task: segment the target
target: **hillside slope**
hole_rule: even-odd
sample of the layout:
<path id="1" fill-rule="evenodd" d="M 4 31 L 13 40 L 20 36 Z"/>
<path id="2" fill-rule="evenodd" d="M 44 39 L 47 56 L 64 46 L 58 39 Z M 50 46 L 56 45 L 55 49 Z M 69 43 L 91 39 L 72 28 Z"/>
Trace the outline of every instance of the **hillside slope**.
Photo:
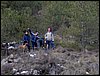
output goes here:
<path id="1" fill-rule="evenodd" d="M 15 75 L 19 74 L 24 75 L 84 75 L 88 74 L 91 75 L 95 75 L 99 74 L 99 50 L 96 50 L 84 52 L 77 52 L 77 51 L 65 48 L 63 48 L 59 46 L 60 47 L 58 47 L 54 50 L 49 50 L 49 51 L 47 54 L 43 49 L 37 50 L 36 49 L 33 53 L 32 51 L 32 49 L 30 53 L 28 52 L 25 53 L 21 52 L 18 54 L 19 53 L 13 54 L 13 53 L 11 54 L 7 57 L 3 59 L 2 58 L 1 65 L 1 74 L 4 75 Z"/>

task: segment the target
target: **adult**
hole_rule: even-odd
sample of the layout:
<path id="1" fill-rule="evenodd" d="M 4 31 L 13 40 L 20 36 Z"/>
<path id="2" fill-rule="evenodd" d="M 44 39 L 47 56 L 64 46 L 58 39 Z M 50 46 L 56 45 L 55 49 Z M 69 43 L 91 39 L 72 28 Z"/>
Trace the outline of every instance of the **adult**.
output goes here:
<path id="1" fill-rule="evenodd" d="M 36 42 L 36 37 L 37 33 L 33 33 L 28 27 L 29 34 L 30 32 L 31 38 L 32 48 L 34 51 L 34 49 Z"/>
<path id="2" fill-rule="evenodd" d="M 50 27 L 49 26 L 48 31 L 45 35 L 46 45 L 47 43 L 47 49 L 54 48 L 54 36 Z"/>

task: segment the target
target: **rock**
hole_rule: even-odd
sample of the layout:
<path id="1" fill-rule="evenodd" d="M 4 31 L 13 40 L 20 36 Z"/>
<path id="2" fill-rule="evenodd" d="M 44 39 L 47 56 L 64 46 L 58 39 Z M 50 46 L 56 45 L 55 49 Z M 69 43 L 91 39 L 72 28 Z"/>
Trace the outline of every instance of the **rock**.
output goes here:
<path id="1" fill-rule="evenodd" d="M 33 75 L 38 75 L 38 70 L 34 70 L 33 73 Z"/>
<path id="2" fill-rule="evenodd" d="M 16 74 L 18 70 L 14 68 L 13 68 L 12 72 L 13 70 L 13 74 Z"/>
<path id="3" fill-rule="evenodd" d="M 12 59 L 13 57 L 14 59 L 14 55 L 12 54 L 8 57 Z"/>
<path id="4" fill-rule="evenodd" d="M 71 75 L 70 70 L 65 70 L 62 75 Z"/>
<path id="5" fill-rule="evenodd" d="M 55 70 L 51 68 L 49 72 L 49 75 L 56 75 L 56 71 Z"/>
<path id="6" fill-rule="evenodd" d="M 12 46 L 8 47 L 8 49 L 15 49 L 13 48 L 15 47 Z"/>
<path id="7" fill-rule="evenodd" d="M 89 74 L 89 72 L 86 72 L 86 74 Z"/>
<path id="8" fill-rule="evenodd" d="M 99 74 L 99 64 L 97 63 L 92 63 L 90 64 L 91 72 L 91 73 L 95 74 Z"/>
<path id="9" fill-rule="evenodd" d="M 19 52 L 21 54 L 16 54 L 18 53 L 14 54 L 16 55 L 12 54 L 6 58 L 1 61 L 1 67 L 2 67 L 1 71 L 3 75 L 9 74 L 8 75 L 12 74 L 17 75 L 92 75 L 99 74 L 99 56 L 98 52 L 91 52 L 91 55 L 89 52 L 91 51 L 88 51 L 88 53 L 79 52 L 75 51 L 68 51 L 67 49 L 60 47 L 56 48 L 55 50 L 51 50 L 49 53 L 45 53 L 45 52 L 46 51 L 42 50 L 31 52 L 30 53 L 28 52 L 25 53 Z M 11 68 L 10 71 L 7 70 L 8 66 L 12 67 Z M 65 50 L 65 52 L 62 51 Z M 10 63 L 7 62 L 10 61 Z M 10 74 L 7 73 L 9 72 Z M 13 65 L 14 63 L 14 67 Z M 94 58 L 91 58 L 92 57 Z M 5 72 L 6 71 L 8 72 Z"/>
<path id="10" fill-rule="evenodd" d="M 19 74 L 21 73 L 17 72 L 13 75 L 21 75 Z"/>
<path id="11" fill-rule="evenodd" d="M 14 62 L 17 63 L 19 62 L 20 58 L 16 59 L 14 59 Z"/>
<path id="12" fill-rule="evenodd" d="M 48 54 L 47 53 L 43 54 L 47 56 Z"/>
<path id="13" fill-rule="evenodd" d="M 5 65 L 7 63 L 7 59 L 3 59 L 1 62 L 1 66 Z"/>
<path id="14" fill-rule="evenodd" d="M 34 57 L 34 55 L 32 54 L 28 54 L 32 57 Z"/>
<path id="15" fill-rule="evenodd" d="M 28 75 L 26 74 L 30 72 L 27 71 L 23 71 L 22 70 L 21 75 Z"/>
<path id="16" fill-rule="evenodd" d="M 17 69 L 13 68 L 13 72 L 17 72 Z"/>
<path id="17" fill-rule="evenodd" d="M 10 59 L 9 58 L 8 63 L 13 63 L 13 61 L 14 60 Z"/>
<path id="18" fill-rule="evenodd" d="M 12 75 L 13 73 L 12 69 L 13 71 L 13 67 L 12 64 L 7 63 L 1 67 L 1 74 L 4 75 Z"/>

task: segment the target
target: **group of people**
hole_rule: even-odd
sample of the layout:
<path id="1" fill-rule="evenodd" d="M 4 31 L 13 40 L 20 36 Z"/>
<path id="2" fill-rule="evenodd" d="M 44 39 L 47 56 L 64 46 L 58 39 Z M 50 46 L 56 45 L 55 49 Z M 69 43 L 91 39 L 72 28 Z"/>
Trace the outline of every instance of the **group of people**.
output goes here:
<path id="1" fill-rule="evenodd" d="M 32 47 L 33 51 L 36 46 L 38 49 L 42 46 L 44 46 L 45 43 L 46 45 L 47 50 L 48 49 L 53 48 L 53 50 L 55 46 L 54 45 L 54 36 L 50 27 L 49 27 L 47 32 L 44 36 L 44 38 L 39 37 L 38 32 L 34 33 L 33 33 L 31 29 L 29 27 L 28 29 L 24 31 L 23 41 L 23 45 L 27 43 L 27 45 L 26 45 L 29 51 L 30 51 L 30 46 L 32 43 Z"/>

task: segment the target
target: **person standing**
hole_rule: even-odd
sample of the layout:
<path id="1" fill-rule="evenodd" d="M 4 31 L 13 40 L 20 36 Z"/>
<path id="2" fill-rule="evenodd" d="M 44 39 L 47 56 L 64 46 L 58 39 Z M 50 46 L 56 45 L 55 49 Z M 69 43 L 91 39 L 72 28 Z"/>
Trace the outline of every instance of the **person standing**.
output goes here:
<path id="1" fill-rule="evenodd" d="M 38 50 L 41 46 L 43 46 L 43 40 L 41 36 L 38 36 L 38 32 L 36 36 L 36 42 Z"/>
<path id="2" fill-rule="evenodd" d="M 26 45 L 30 53 L 30 37 L 28 33 L 28 31 L 24 30 L 23 42 L 23 46 L 26 42 L 28 44 Z"/>
<path id="3" fill-rule="evenodd" d="M 49 26 L 48 31 L 45 35 L 46 45 L 47 43 L 47 49 L 54 48 L 54 36 L 50 27 Z"/>
<path id="4" fill-rule="evenodd" d="M 36 37 L 37 33 L 36 34 L 34 33 L 28 28 L 28 30 L 30 33 L 31 37 L 32 49 L 34 50 L 35 45 L 36 41 Z"/>

